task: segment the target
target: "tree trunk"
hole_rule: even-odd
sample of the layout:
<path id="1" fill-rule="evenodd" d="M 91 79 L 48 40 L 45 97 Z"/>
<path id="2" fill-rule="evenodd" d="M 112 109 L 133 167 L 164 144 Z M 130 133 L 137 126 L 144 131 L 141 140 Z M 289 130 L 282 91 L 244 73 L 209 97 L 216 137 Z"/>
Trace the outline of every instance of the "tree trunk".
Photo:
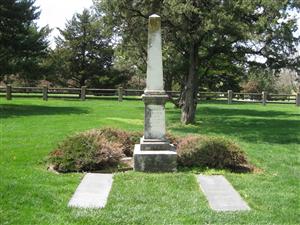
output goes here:
<path id="1" fill-rule="evenodd" d="M 173 77 L 171 74 L 167 74 L 166 72 L 164 79 L 164 90 L 169 91 L 173 90 L 172 89 Z"/>
<path id="2" fill-rule="evenodd" d="M 82 75 L 79 81 L 79 88 L 82 88 L 80 87 L 85 86 L 85 78 L 82 76 L 84 75 Z M 79 98 L 81 98 L 81 90 L 79 93 Z"/>
<path id="3" fill-rule="evenodd" d="M 197 95 L 198 87 L 197 76 L 198 52 L 198 45 L 196 44 L 191 44 L 189 54 L 189 69 L 184 88 L 181 100 L 181 122 L 184 124 L 190 124 L 195 122 L 195 116 L 197 104 Z"/>

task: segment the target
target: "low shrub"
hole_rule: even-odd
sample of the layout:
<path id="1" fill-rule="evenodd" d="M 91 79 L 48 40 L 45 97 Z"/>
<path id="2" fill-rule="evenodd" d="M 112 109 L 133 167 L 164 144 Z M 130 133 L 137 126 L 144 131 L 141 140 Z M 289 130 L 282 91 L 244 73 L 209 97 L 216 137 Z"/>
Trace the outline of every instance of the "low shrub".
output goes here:
<path id="1" fill-rule="evenodd" d="M 127 157 L 131 157 L 133 154 L 134 145 L 138 143 L 143 134 L 140 132 L 132 132 L 124 131 L 119 129 L 111 128 L 105 128 L 97 130 L 101 136 L 108 140 L 108 141 L 120 144 L 123 152 Z"/>
<path id="2" fill-rule="evenodd" d="M 121 163 L 121 159 L 125 157 L 129 157 L 133 155 L 134 145 L 138 143 L 143 134 L 140 132 L 129 132 L 111 128 L 105 128 L 103 129 L 95 129 L 79 133 L 68 137 L 59 144 L 57 148 L 48 156 L 48 162 L 51 166 L 51 168 L 59 172 L 68 172 L 93 171 L 117 168 Z M 230 169 L 239 172 L 251 171 L 253 167 L 250 166 L 245 155 L 238 145 L 232 142 L 222 138 L 203 136 L 190 136 L 183 138 L 179 138 L 167 132 L 166 137 L 170 142 L 176 146 L 178 157 L 178 165 L 185 167 L 206 167 L 220 169 Z"/>
<path id="3" fill-rule="evenodd" d="M 178 146 L 180 139 L 179 137 L 172 134 L 168 132 L 167 131 L 165 138 L 172 144 L 176 147 Z"/>
<path id="4" fill-rule="evenodd" d="M 85 132 L 76 134 L 67 138 L 59 144 L 57 149 L 52 152 L 49 156 L 48 161 L 53 167 L 53 169 L 60 172 L 87 171 L 92 171 L 115 167 L 117 166 L 121 159 L 124 155 L 122 147 L 120 143 L 112 141 L 108 139 L 102 135 L 101 130 L 92 130 Z"/>
<path id="5" fill-rule="evenodd" d="M 188 136 L 188 137 L 181 139 L 179 143 L 177 148 L 178 160 L 178 164 L 184 167 L 204 167 L 220 169 L 229 169 L 236 172 L 248 172 L 252 171 L 252 167 L 249 163 L 244 153 L 239 146 L 231 141 L 221 138 L 217 137 L 199 136 Z"/>
<path id="6" fill-rule="evenodd" d="M 131 132 L 113 128 L 104 128 L 97 131 L 101 133 L 101 136 L 105 137 L 109 141 L 118 143 L 121 145 L 123 153 L 128 157 L 132 157 L 133 155 L 134 145 L 140 143 L 140 139 L 143 135 L 143 133 L 141 132 Z M 178 137 L 167 132 L 166 134 L 166 138 L 170 143 L 175 145 L 176 147 L 178 144 Z"/>

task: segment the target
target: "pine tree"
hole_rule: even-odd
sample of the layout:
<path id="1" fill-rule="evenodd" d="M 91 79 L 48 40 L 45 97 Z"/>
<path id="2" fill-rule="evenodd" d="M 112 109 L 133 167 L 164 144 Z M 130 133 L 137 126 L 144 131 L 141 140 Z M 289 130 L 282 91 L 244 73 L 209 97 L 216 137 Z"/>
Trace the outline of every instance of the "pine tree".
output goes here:
<path id="1" fill-rule="evenodd" d="M 60 30 L 61 36 L 56 39 L 57 47 L 55 51 L 62 53 L 61 56 L 64 63 L 57 73 L 57 74 L 61 73 L 61 77 L 64 79 L 73 81 L 73 85 L 78 87 L 86 85 L 93 87 L 111 87 L 120 82 L 125 78 L 113 68 L 113 57 L 114 53 L 110 36 L 105 34 L 102 29 L 102 22 L 94 16 L 89 10 L 85 9 L 81 14 L 75 14 L 71 20 L 67 21 L 65 29 Z"/>
<path id="2" fill-rule="evenodd" d="M 5 1 L 1 1 L 0 6 L 0 80 L 3 80 L 5 75 L 10 75 L 12 74 L 17 75 L 27 81 L 40 79 L 42 74 L 42 61 L 47 56 L 48 50 L 48 44 L 47 37 L 50 32 L 49 28 L 47 26 L 40 29 L 37 26 L 34 21 L 39 18 L 40 12 L 35 5 L 35 0 L 7 0 Z"/>

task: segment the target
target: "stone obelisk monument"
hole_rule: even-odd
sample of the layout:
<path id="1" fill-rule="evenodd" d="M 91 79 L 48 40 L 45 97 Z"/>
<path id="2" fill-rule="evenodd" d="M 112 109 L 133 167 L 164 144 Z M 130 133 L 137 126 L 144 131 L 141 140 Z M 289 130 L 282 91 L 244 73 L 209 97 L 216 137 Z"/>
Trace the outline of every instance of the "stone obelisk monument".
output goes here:
<path id="1" fill-rule="evenodd" d="M 141 139 L 140 144 L 135 145 L 134 154 L 134 169 L 137 171 L 146 171 L 169 172 L 176 171 L 176 167 L 177 155 L 174 146 L 169 143 L 165 136 L 166 132 L 165 123 L 165 104 L 168 97 L 163 88 L 163 70 L 162 61 L 161 38 L 161 21 L 159 15 L 152 15 L 149 17 L 148 32 L 148 49 L 147 72 L 146 89 L 142 97 L 145 105 L 144 131 L 144 135 Z"/>

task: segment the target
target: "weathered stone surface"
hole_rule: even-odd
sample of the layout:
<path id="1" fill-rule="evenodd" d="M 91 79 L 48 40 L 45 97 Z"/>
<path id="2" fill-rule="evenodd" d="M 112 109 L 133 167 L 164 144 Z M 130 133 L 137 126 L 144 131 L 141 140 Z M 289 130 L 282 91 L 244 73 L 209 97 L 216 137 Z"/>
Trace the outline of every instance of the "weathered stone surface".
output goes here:
<path id="1" fill-rule="evenodd" d="M 161 92 L 145 94 L 142 95 L 142 98 L 145 104 L 161 105 L 165 105 L 165 103 L 166 103 L 168 99 L 168 95 L 166 95 L 164 90 L 161 90 Z"/>
<path id="2" fill-rule="evenodd" d="M 166 131 L 165 122 L 165 104 L 168 98 L 163 88 L 163 73 L 162 62 L 161 39 L 161 23 L 159 15 L 153 15 L 149 17 L 148 46 L 147 77 L 147 85 L 143 96 L 143 100 L 145 104 L 144 136 L 141 140 L 140 145 L 136 145 L 134 151 L 134 168 L 136 171 L 155 172 L 169 172 L 176 171 L 176 165 L 177 157 L 175 149 L 166 139 L 165 135 Z"/>
<path id="3" fill-rule="evenodd" d="M 134 165 L 135 171 L 148 172 L 174 172 L 176 171 L 177 163 L 177 155 L 175 151 L 168 150 L 168 151 L 164 150 L 146 151 L 145 150 L 141 151 L 140 146 L 138 143 L 136 146 L 135 144 L 134 155 Z"/>
<path id="4" fill-rule="evenodd" d="M 87 173 L 77 188 L 68 205 L 69 207 L 86 208 L 103 208 L 106 204 L 107 199 L 113 182 L 113 175 L 111 174 L 105 174 Z"/>
<path id="5" fill-rule="evenodd" d="M 169 141 L 165 140 L 164 142 L 162 139 L 146 139 L 142 138 L 140 142 L 140 147 L 142 151 L 145 150 L 149 151 L 162 150 L 170 150 L 175 151 L 175 147 L 171 145 Z"/>
<path id="6" fill-rule="evenodd" d="M 198 175 L 197 178 L 198 182 L 208 201 L 211 208 L 216 211 L 241 211 L 250 210 L 250 208 L 247 204 L 241 197 L 239 194 L 227 180 L 224 176 L 220 175 L 208 176 L 202 175 Z"/>
<path id="7" fill-rule="evenodd" d="M 165 110 L 164 105 L 145 105 L 145 119 L 144 124 L 145 122 L 144 137 L 147 139 L 164 139 L 165 137 Z"/>
<path id="8" fill-rule="evenodd" d="M 163 70 L 162 61 L 161 38 L 161 21 L 159 16 L 157 15 L 152 15 L 149 17 L 148 30 L 148 52 L 147 69 L 146 92 L 153 91 L 159 91 L 163 90 Z"/>

